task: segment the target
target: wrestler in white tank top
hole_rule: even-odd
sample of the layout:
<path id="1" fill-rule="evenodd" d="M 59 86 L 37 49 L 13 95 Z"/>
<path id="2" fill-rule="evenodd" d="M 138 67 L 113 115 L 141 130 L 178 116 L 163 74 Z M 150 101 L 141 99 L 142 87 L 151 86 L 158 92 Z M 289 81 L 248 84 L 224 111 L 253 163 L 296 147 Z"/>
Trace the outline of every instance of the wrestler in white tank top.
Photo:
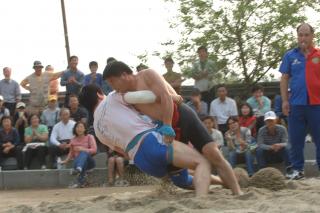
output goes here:
<path id="1" fill-rule="evenodd" d="M 94 128 L 96 135 L 101 142 L 109 147 L 114 150 L 116 146 L 122 150 L 125 150 L 130 141 L 137 135 L 142 132 L 156 127 L 156 125 L 152 123 L 150 119 L 147 119 L 133 108 L 131 105 L 126 104 L 123 100 L 122 96 L 118 93 L 112 92 L 99 104 L 94 113 Z M 137 151 L 138 145 L 129 152 L 129 157 L 132 159 Z"/>

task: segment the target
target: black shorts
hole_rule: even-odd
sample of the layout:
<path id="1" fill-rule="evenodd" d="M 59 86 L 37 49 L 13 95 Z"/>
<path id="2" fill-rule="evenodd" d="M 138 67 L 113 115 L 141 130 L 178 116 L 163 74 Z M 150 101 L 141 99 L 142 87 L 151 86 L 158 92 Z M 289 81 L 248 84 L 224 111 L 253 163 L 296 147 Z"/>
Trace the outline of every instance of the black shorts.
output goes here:
<path id="1" fill-rule="evenodd" d="M 178 106 L 178 110 L 180 115 L 179 119 L 178 126 L 181 130 L 181 136 L 180 140 L 187 145 L 189 141 L 199 152 L 202 152 L 202 148 L 207 144 L 214 141 L 213 140 L 213 139 L 202 122 L 199 118 L 197 114 L 190 107 L 183 103 Z"/>

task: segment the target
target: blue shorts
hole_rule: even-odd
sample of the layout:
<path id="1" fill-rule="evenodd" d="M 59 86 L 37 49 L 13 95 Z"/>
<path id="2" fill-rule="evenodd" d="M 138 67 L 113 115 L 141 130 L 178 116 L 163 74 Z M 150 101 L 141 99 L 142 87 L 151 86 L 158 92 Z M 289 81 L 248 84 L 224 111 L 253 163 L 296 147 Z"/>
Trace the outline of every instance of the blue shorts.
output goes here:
<path id="1" fill-rule="evenodd" d="M 178 187 L 185 189 L 192 189 L 193 187 L 193 176 L 189 175 L 189 174 L 187 169 L 183 169 L 176 173 L 172 174 L 170 174 L 170 177 L 173 183 Z"/>
<path id="2" fill-rule="evenodd" d="M 134 164 L 141 170 L 147 174 L 156 177 L 160 178 L 164 177 L 168 174 L 167 170 L 167 166 L 172 163 L 172 158 L 173 148 L 171 144 L 168 145 L 162 142 L 162 137 L 159 133 L 151 132 L 146 135 L 141 144 L 134 158 Z"/>

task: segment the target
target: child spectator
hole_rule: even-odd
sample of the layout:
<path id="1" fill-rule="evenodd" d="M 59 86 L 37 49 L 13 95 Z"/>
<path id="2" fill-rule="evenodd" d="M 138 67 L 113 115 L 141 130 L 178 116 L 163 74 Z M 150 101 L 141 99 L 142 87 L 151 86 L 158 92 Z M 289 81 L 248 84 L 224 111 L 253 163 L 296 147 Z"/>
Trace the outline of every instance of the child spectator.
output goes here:
<path id="1" fill-rule="evenodd" d="M 41 166 L 41 169 L 46 169 L 45 161 L 45 157 L 47 153 L 48 131 L 47 126 L 40 124 L 40 118 L 38 114 L 32 114 L 29 118 L 29 120 L 30 126 L 25 129 L 25 141 L 26 145 L 23 150 L 24 152 L 25 150 L 25 169 L 29 169 L 31 164 L 32 158 L 36 156 Z"/>
<path id="2" fill-rule="evenodd" d="M 214 141 L 218 144 L 219 148 L 220 148 L 224 145 L 224 141 L 222 133 L 218 130 L 218 126 L 216 121 L 214 117 L 210 116 L 206 116 L 201 119 L 204 124 L 206 127 L 208 131 L 211 135 Z"/>
<path id="3" fill-rule="evenodd" d="M 87 133 L 88 131 L 86 124 L 80 120 L 74 125 L 73 132 L 75 136 L 72 140 L 71 138 L 70 146 L 70 150 L 67 158 L 60 163 L 64 164 L 74 158 L 72 174 L 78 174 L 78 179 L 76 180 L 79 182 L 72 187 L 75 188 L 84 187 L 86 183 L 86 178 L 85 178 L 87 171 L 93 169 L 95 166 L 95 162 L 92 156 L 97 153 L 97 149 L 96 142 L 93 136 Z"/>
<path id="4" fill-rule="evenodd" d="M 253 111 L 251 106 L 247 103 L 243 103 L 240 107 L 240 110 L 239 123 L 241 127 L 246 127 L 251 130 L 251 134 L 255 139 L 256 137 L 256 116 L 253 115 Z"/>
<path id="5" fill-rule="evenodd" d="M 125 162 L 124 158 L 119 155 L 114 151 L 110 149 L 109 148 L 108 155 L 108 185 L 111 186 L 113 185 L 118 186 L 129 186 L 129 182 L 123 179 L 124 173 L 124 166 Z M 119 177 L 118 180 L 115 181 L 117 175 L 118 173 Z"/>
<path id="6" fill-rule="evenodd" d="M 253 156 L 251 152 L 251 148 L 252 142 L 251 137 L 251 133 L 249 129 L 245 127 L 240 127 L 238 118 L 236 117 L 229 117 L 227 121 L 227 122 L 229 129 L 225 134 L 225 138 L 227 142 L 227 145 L 229 149 L 229 161 L 232 167 L 234 168 L 237 164 L 237 159 L 239 155 L 244 155 L 246 163 L 246 165 L 249 176 L 252 176 L 254 172 L 253 162 L 254 160 Z"/>

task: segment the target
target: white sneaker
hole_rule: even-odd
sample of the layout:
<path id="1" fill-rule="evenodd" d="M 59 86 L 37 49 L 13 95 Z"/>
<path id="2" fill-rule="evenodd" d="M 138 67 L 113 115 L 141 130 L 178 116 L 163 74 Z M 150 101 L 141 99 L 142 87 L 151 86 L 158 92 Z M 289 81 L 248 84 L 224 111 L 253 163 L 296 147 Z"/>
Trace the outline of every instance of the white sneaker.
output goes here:
<path id="1" fill-rule="evenodd" d="M 290 179 L 291 180 L 298 180 L 304 178 L 304 173 L 303 171 L 293 170 L 292 173 L 288 173 L 286 174 L 286 178 Z"/>

